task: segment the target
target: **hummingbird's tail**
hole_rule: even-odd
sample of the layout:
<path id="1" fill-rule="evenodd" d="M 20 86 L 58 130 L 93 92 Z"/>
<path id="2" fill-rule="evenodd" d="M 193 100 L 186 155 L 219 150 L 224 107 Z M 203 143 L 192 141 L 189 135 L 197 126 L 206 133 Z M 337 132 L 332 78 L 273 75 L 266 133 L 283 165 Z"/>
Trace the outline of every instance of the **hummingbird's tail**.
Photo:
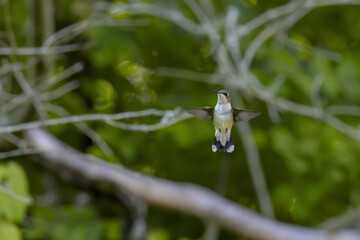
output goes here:
<path id="1" fill-rule="evenodd" d="M 212 144 L 212 148 L 213 152 L 216 152 L 217 150 L 221 151 L 225 151 L 229 153 L 233 152 L 234 150 L 234 146 L 233 141 L 231 135 L 230 138 L 226 143 L 225 146 L 222 145 L 220 141 L 216 139 L 216 136 L 214 139 Z"/>

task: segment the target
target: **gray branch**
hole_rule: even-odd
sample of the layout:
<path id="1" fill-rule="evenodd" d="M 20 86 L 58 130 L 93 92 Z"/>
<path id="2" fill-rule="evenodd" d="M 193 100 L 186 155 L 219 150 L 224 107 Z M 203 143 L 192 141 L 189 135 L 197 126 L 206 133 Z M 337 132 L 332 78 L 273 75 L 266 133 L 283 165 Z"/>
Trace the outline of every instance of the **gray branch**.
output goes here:
<path id="1" fill-rule="evenodd" d="M 100 120 L 109 122 L 111 120 L 117 120 L 133 118 L 142 117 L 151 115 L 156 116 L 163 116 L 163 121 L 158 124 L 154 125 L 147 125 L 143 124 L 138 126 L 130 124 L 125 124 L 121 125 L 114 123 L 111 124 L 120 128 L 132 130 L 147 131 L 155 130 L 164 127 L 168 126 L 177 122 L 186 119 L 192 116 L 180 110 L 182 109 L 168 110 L 148 109 L 144 110 L 135 112 L 125 112 L 113 114 L 93 114 L 77 115 L 66 117 L 61 118 L 49 119 L 41 121 L 36 121 L 24 123 L 16 125 L 8 126 L 0 126 L 0 134 L 4 133 L 8 133 L 22 131 L 40 127 L 43 126 L 49 126 L 83 122 L 88 121 L 96 121 Z"/>
<path id="2" fill-rule="evenodd" d="M 33 129 L 26 132 L 26 138 L 29 144 L 41 151 L 40 155 L 46 163 L 59 167 L 65 167 L 79 173 L 79 177 L 94 181 L 103 181 L 111 183 L 150 204 L 167 208 L 195 216 L 207 221 L 211 221 L 228 230 L 237 234 L 255 239 L 272 240 L 355 240 L 360 239 L 360 232 L 353 230 L 328 231 L 308 228 L 280 222 L 265 218 L 255 212 L 228 200 L 205 188 L 196 185 L 184 183 L 177 183 L 153 177 L 147 176 L 124 168 L 119 165 L 108 163 L 100 159 L 97 159 L 92 156 L 83 154 L 65 145 L 48 133 L 39 129 Z"/>

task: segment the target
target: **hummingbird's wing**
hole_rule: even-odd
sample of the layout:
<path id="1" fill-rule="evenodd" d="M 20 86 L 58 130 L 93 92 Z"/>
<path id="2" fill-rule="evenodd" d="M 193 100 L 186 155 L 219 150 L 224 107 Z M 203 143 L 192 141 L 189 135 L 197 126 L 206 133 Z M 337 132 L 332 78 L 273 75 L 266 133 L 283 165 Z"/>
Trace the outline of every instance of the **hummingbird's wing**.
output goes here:
<path id="1" fill-rule="evenodd" d="M 233 108 L 233 113 L 234 121 L 236 122 L 243 121 L 247 121 L 261 114 L 261 112 L 258 112 L 250 110 L 245 110 L 241 109 Z"/>
<path id="2" fill-rule="evenodd" d="M 207 121 L 212 122 L 213 116 L 213 108 L 211 107 L 207 107 L 203 108 L 187 108 L 186 111 L 191 114 L 195 117 L 201 120 L 203 120 Z"/>

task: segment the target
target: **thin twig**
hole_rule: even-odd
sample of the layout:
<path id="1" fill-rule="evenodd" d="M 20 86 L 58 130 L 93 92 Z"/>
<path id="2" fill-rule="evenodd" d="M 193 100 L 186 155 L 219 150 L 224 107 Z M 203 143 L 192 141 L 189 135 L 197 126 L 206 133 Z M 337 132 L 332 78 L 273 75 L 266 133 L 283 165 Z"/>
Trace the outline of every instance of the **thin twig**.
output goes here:
<path id="1" fill-rule="evenodd" d="M 164 115 L 164 117 L 159 123 L 153 124 L 129 124 L 118 122 L 116 122 L 112 120 L 105 120 L 105 122 L 112 126 L 126 130 L 147 132 L 152 131 L 153 131 L 168 127 L 176 123 L 185 119 L 192 117 L 186 114 L 179 115 L 178 113 L 174 112 L 174 114 L 168 116 Z"/>
<path id="2" fill-rule="evenodd" d="M 50 87 L 79 72 L 83 69 L 83 65 L 80 61 L 67 68 L 59 73 L 48 78 L 43 81 L 33 89 L 34 93 L 34 94 L 39 95 Z M 15 108 L 25 102 L 30 98 L 30 97 L 31 96 L 25 93 L 21 93 L 23 94 L 18 95 L 8 102 L 7 107 L 7 111 L 9 111 Z"/>
<path id="3" fill-rule="evenodd" d="M 25 197 L 16 193 L 10 189 L 9 189 L 5 187 L 0 184 L 0 192 L 2 192 L 2 193 L 7 195 L 14 199 L 22 202 L 26 204 L 30 204 L 32 202 L 31 198 Z"/>
<path id="4" fill-rule="evenodd" d="M 19 148 L 25 148 L 26 146 L 25 141 L 22 139 L 18 137 L 15 134 L 9 133 L 2 135 L 1 137 L 5 140 Z"/>
<path id="5" fill-rule="evenodd" d="M 180 112 L 180 109 L 170 110 L 146 109 L 148 110 L 144 110 L 136 112 L 127 112 L 112 114 L 94 114 L 78 115 L 66 117 L 61 118 L 49 119 L 42 121 L 37 121 L 25 123 L 20 124 L 11 126 L 0 126 L 0 133 L 5 133 L 22 131 L 40 127 L 43 126 L 49 126 L 65 124 L 81 122 L 88 121 L 96 121 L 100 120 L 104 121 L 111 120 L 117 120 L 133 118 L 148 116 L 152 115 L 157 116 L 164 116 L 167 114 L 171 115 L 176 114 L 181 114 L 181 118 L 185 119 L 186 117 L 190 117 L 190 115 L 184 112 Z"/>
<path id="6" fill-rule="evenodd" d="M 15 150 L 4 152 L 0 152 L 0 159 L 4 159 L 14 157 L 33 154 L 38 154 L 40 151 L 38 149 L 30 148 L 20 148 Z"/>
<path id="7" fill-rule="evenodd" d="M 360 107 L 356 106 L 346 105 L 335 105 L 328 107 L 327 110 L 330 113 L 334 115 L 347 115 L 360 116 Z"/>
<path id="8" fill-rule="evenodd" d="M 55 90 L 50 92 L 46 92 L 42 94 L 41 95 L 41 99 L 45 101 L 50 101 L 59 98 L 64 95 L 76 89 L 80 86 L 80 84 L 78 80 L 74 80 L 72 81 L 67 83 Z"/>
<path id="9" fill-rule="evenodd" d="M 17 46 L 16 38 L 15 34 L 13 30 L 12 23 L 11 11 L 10 6 L 10 2 L 9 0 L 5 0 L 3 1 L 4 15 L 4 19 L 6 31 L 7 39 L 8 37 L 9 44 L 12 48 L 16 48 Z M 10 54 L 10 58 L 12 62 L 16 62 L 16 57 L 14 54 Z"/>
<path id="10" fill-rule="evenodd" d="M 60 46 L 48 47 L 17 47 L 13 48 L 9 47 L 1 47 L 0 50 L 0 55 L 22 55 L 26 56 L 37 55 L 52 55 L 70 52 L 82 50 L 90 46 L 83 43 L 79 43 L 81 44 L 72 44 Z"/>
<path id="11" fill-rule="evenodd" d="M 82 122 L 77 122 L 79 123 L 74 123 L 75 126 L 92 140 L 94 144 L 96 144 L 104 153 L 107 157 L 111 157 L 115 155 L 112 149 L 98 133 L 89 127 L 86 123 Z M 57 105 L 51 104 L 47 103 L 49 104 L 46 104 L 46 109 L 51 112 L 53 112 L 57 114 L 61 117 L 65 117 L 70 115 L 70 113 L 63 108 Z"/>
<path id="12" fill-rule="evenodd" d="M 271 9 L 260 15 L 243 25 L 239 26 L 237 30 L 237 34 L 241 36 L 249 33 L 259 27 L 274 19 L 278 18 L 284 15 L 290 14 L 298 8 L 302 2 L 301 0 L 297 1 L 292 1 L 287 4 L 281 6 L 276 8 Z"/>
<path id="13" fill-rule="evenodd" d="M 121 4 L 111 4 L 111 12 L 115 15 L 119 15 L 124 13 L 139 14 L 144 14 L 153 15 L 170 21 L 195 34 L 203 35 L 204 33 L 203 27 L 195 23 L 190 19 L 186 17 L 179 11 L 159 6 L 155 6 L 151 4 L 145 3 L 125 4 Z"/>
<path id="14" fill-rule="evenodd" d="M 256 144 L 250 124 L 247 122 L 242 122 L 237 126 L 237 130 L 240 137 L 246 153 L 247 164 L 248 164 L 258 201 L 261 212 L 266 216 L 270 218 L 275 218 L 275 212 L 274 212 L 270 195 L 267 185 L 266 178 L 262 168 L 260 160 L 259 151 Z M 233 98 L 235 106 L 241 106 L 243 105 L 241 100 L 239 94 L 233 94 Z"/>
<path id="15" fill-rule="evenodd" d="M 31 101 L 35 109 L 42 120 L 47 118 L 47 115 L 40 98 L 35 93 L 33 89 L 26 80 L 22 72 L 20 71 L 14 70 L 13 73 L 19 85 L 22 89 L 25 94 L 26 97 L 30 98 Z"/>

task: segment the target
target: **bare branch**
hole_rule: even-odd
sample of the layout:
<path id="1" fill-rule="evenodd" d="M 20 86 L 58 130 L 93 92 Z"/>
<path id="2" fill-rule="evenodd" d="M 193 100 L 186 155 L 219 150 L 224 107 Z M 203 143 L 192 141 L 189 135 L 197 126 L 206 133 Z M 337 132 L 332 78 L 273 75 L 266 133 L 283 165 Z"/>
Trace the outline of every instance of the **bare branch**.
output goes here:
<path id="1" fill-rule="evenodd" d="M 88 121 L 96 121 L 101 120 L 105 121 L 112 120 L 117 120 L 133 118 L 142 117 L 151 115 L 160 116 L 174 116 L 179 114 L 179 121 L 191 117 L 190 115 L 185 112 L 180 111 L 180 109 L 170 110 L 166 110 L 149 109 L 136 112 L 126 112 L 114 114 L 94 114 L 78 115 L 66 117 L 61 118 L 49 119 L 42 121 L 37 121 L 31 122 L 10 126 L 0 126 L 0 134 L 3 133 L 15 132 L 27 130 L 34 128 L 37 128 L 43 126 L 48 126 L 65 124 L 81 122 Z M 170 121 L 172 124 L 178 121 Z"/>
<path id="2" fill-rule="evenodd" d="M 225 41 L 228 48 L 231 49 L 230 53 L 233 60 L 239 70 L 240 70 L 240 64 L 242 56 L 239 44 L 239 34 L 237 34 L 236 29 L 239 13 L 238 9 L 234 7 L 230 7 L 227 12 L 226 15 L 226 30 Z"/>
<path id="3" fill-rule="evenodd" d="M 26 55 L 24 56 L 31 55 L 51 55 L 64 53 L 69 52 L 78 51 L 89 47 L 90 46 L 85 44 L 81 43 L 79 44 L 72 44 L 60 46 L 55 46 L 50 48 L 46 47 L 15 47 L 17 48 L 4 47 L 0 48 L 0 55 Z"/>
<path id="4" fill-rule="evenodd" d="M 328 112 L 334 115 L 347 115 L 360 116 L 360 107 L 356 106 L 346 105 L 334 105 L 327 108 Z"/>
<path id="5" fill-rule="evenodd" d="M 285 20 L 272 24 L 264 29 L 251 43 L 247 49 L 244 55 L 244 59 L 242 60 L 241 67 L 243 74 L 248 72 L 247 70 L 250 66 L 255 54 L 261 45 L 263 45 L 265 41 L 281 30 L 285 30 L 290 27 L 310 11 L 310 9 L 299 8 L 299 9 L 292 14 L 288 16 Z"/>
<path id="6" fill-rule="evenodd" d="M 13 70 L 13 73 L 19 85 L 22 89 L 25 94 L 26 98 L 30 98 L 30 99 L 32 102 L 35 109 L 42 120 L 48 117 L 47 116 L 47 115 L 40 98 L 35 94 L 34 90 L 26 80 L 22 72 L 21 71 Z"/>
<path id="7" fill-rule="evenodd" d="M 183 112 L 184 113 L 179 112 L 182 110 L 178 109 L 173 110 L 175 111 L 170 111 L 166 112 L 160 122 L 156 124 L 150 124 L 152 125 L 146 124 L 128 124 L 124 123 L 116 122 L 112 120 L 105 120 L 105 122 L 112 126 L 114 126 L 122 129 L 136 131 L 144 131 L 142 132 L 154 131 L 160 129 L 165 128 L 185 119 L 192 117 L 191 116 Z"/>
<path id="8" fill-rule="evenodd" d="M 4 64 L 3 62 L 3 66 L 0 67 L 0 77 L 15 70 L 16 70 L 20 71 L 22 67 L 22 64 L 21 64 L 17 62 L 18 63 L 8 63 Z"/>
<path id="9" fill-rule="evenodd" d="M 220 36 L 217 32 L 217 30 L 213 25 L 213 24 L 208 17 L 201 7 L 193 0 L 184 0 L 185 2 L 189 7 L 195 15 L 200 22 L 202 28 L 208 36 L 211 42 L 211 46 L 210 53 L 214 52 L 216 48 L 217 48 L 219 44 Z"/>
<path id="10" fill-rule="evenodd" d="M 83 70 L 84 66 L 82 62 L 77 62 L 59 73 L 50 77 L 44 81 L 39 84 L 36 88 L 37 92 L 41 92 L 52 86 L 57 83 Z"/>
<path id="11" fill-rule="evenodd" d="M 139 14 L 146 14 L 156 16 L 170 21 L 195 34 L 199 34 L 203 35 L 204 31 L 202 27 L 194 22 L 190 19 L 185 17 L 180 11 L 174 10 L 159 6 L 155 6 L 151 4 L 143 3 L 137 3 L 133 4 L 111 4 L 111 12 L 115 15 L 119 15 L 124 13 Z"/>
<path id="12" fill-rule="evenodd" d="M 359 228 L 360 222 L 360 210 L 357 206 L 356 208 L 351 208 L 349 209 L 345 212 L 340 215 L 326 220 L 317 226 L 322 229 L 333 230 L 345 228 Z"/>
<path id="13" fill-rule="evenodd" d="M 2 193 L 7 195 L 14 199 L 22 202 L 26 204 L 29 204 L 33 201 L 30 198 L 26 197 L 23 196 L 16 193 L 10 189 L 5 187 L 4 186 L 0 184 L 0 192 L 2 192 Z"/>
<path id="14" fill-rule="evenodd" d="M 10 46 L 14 48 L 17 47 L 16 37 L 12 26 L 12 19 L 10 7 L 10 1 L 6 0 L 3 3 L 4 21 L 5 23 L 6 35 L 8 39 L 9 43 Z M 16 57 L 13 55 L 10 56 L 11 61 L 16 62 Z"/>
<path id="15" fill-rule="evenodd" d="M 49 78 L 43 81 L 33 89 L 31 90 L 35 93 L 33 94 L 39 95 L 50 87 L 63 80 L 79 72 L 83 69 L 83 64 L 80 62 L 78 62 L 69 67 L 57 74 L 49 77 Z M 19 95 L 10 100 L 6 107 L 9 112 L 11 110 L 28 100 L 31 96 L 31 95 L 24 93 L 23 93 Z"/>
<path id="16" fill-rule="evenodd" d="M 254 212 L 224 198 L 205 188 L 191 184 L 182 184 L 143 175 L 139 173 L 128 170 L 120 166 L 102 161 L 91 156 L 82 154 L 62 144 L 55 138 L 44 131 L 36 129 L 27 132 L 27 137 L 28 143 L 42 151 L 41 155 L 45 164 L 50 163 L 56 168 L 62 166 L 71 169 L 80 174 L 77 176 L 94 181 L 104 181 L 109 182 L 120 188 L 122 188 L 149 203 L 195 216 L 208 221 L 212 221 L 217 224 L 237 234 L 256 239 L 269 240 L 339 240 L 356 240 L 360 238 L 360 232 L 351 230 L 331 231 L 320 230 L 297 226 L 268 219 L 261 216 Z"/>
<path id="17" fill-rule="evenodd" d="M 28 148 L 21 148 L 19 149 L 18 149 L 6 152 L 0 152 L 0 159 L 2 159 L 14 157 L 26 155 L 32 154 L 36 154 L 40 152 L 38 149 Z"/>
<path id="18" fill-rule="evenodd" d="M 261 210 L 264 215 L 270 218 L 275 218 L 275 214 L 272 205 L 270 194 L 268 190 L 266 180 L 260 161 L 259 151 L 256 145 L 255 141 L 250 124 L 245 122 L 237 128 L 246 152 L 247 160 L 248 165 L 251 172 L 252 179 L 255 189 Z"/>
<path id="19" fill-rule="evenodd" d="M 65 84 L 59 88 L 55 90 L 50 92 L 46 92 L 41 95 L 41 99 L 45 101 L 50 101 L 58 98 L 68 93 L 69 92 L 74 90 L 80 86 L 80 84 L 78 80 L 74 80 Z"/>
<path id="20" fill-rule="evenodd" d="M 291 1 L 289 3 L 276 8 L 271 9 L 267 11 L 259 16 L 253 19 L 247 23 L 238 27 L 237 32 L 239 36 L 245 35 L 259 27 L 263 25 L 269 21 L 291 13 L 297 9 L 302 3 L 302 1 Z"/>
<path id="21" fill-rule="evenodd" d="M 14 134 L 10 133 L 6 133 L 1 136 L 2 138 L 10 143 L 11 143 L 19 148 L 25 148 L 26 146 L 25 141 L 22 139 L 18 137 Z"/>
<path id="22" fill-rule="evenodd" d="M 111 148 L 100 135 L 86 124 L 87 123 L 81 122 L 77 122 L 79 123 L 74 123 L 75 126 L 92 140 L 94 144 L 95 144 L 103 151 L 106 156 L 110 157 L 114 156 L 114 152 Z M 61 117 L 65 117 L 70 115 L 70 113 L 63 108 L 57 105 L 51 104 L 47 103 L 49 104 L 45 104 L 48 111 L 53 112 L 57 114 Z"/>
<path id="23" fill-rule="evenodd" d="M 263 171 L 260 160 L 259 151 L 256 145 L 252 130 L 250 124 L 247 122 L 243 122 L 237 126 L 237 130 L 240 137 L 241 137 L 242 143 L 245 149 L 247 162 L 249 168 L 259 204 L 262 213 L 266 216 L 270 218 L 275 218 L 275 214 L 273 208 L 271 199 L 270 194 L 268 190 L 265 175 Z M 242 105 L 241 100 L 238 95 L 233 96 L 234 101 L 238 106 Z"/>
<path id="24" fill-rule="evenodd" d="M 56 44 L 60 44 L 69 40 L 76 36 L 84 30 L 90 26 L 91 21 L 92 20 L 88 18 L 81 21 L 68 26 L 54 33 L 47 37 L 43 44 L 42 44 L 44 48 L 48 48 Z"/>
<path id="25" fill-rule="evenodd" d="M 340 5 L 360 5 L 360 2 L 357 0 L 307 0 L 305 4 L 306 7 L 319 7 L 323 6 Z"/>

